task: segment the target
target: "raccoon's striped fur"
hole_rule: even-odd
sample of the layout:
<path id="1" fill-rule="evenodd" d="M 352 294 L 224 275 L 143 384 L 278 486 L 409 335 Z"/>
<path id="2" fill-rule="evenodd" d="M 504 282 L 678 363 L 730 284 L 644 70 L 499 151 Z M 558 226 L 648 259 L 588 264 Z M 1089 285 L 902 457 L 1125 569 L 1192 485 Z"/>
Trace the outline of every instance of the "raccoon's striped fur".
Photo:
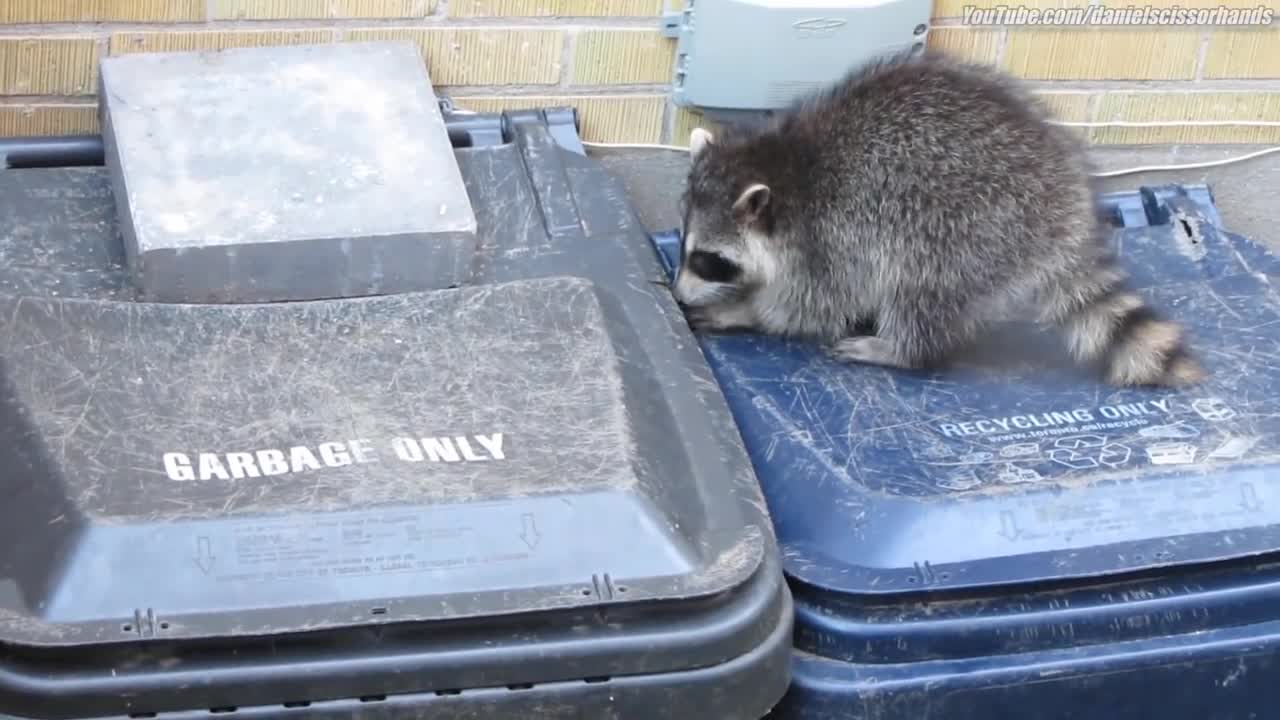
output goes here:
<path id="1" fill-rule="evenodd" d="M 1126 277 L 1106 250 L 1106 234 L 1083 146 L 1070 130 L 1049 124 L 1046 112 L 1017 81 L 988 67 L 963 64 L 944 55 L 886 58 L 853 71 L 843 81 L 756 129 L 728 129 L 718 137 L 698 128 L 690 137 L 692 161 L 685 198 L 682 261 L 672 289 L 696 329 L 739 329 L 816 339 L 846 360 L 908 368 L 941 367 L 998 320 L 1024 314 L 1061 331 L 1074 361 L 1096 367 L 1110 384 L 1184 386 L 1200 382 L 1207 373 L 1187 348 L 1181 325 L 1161 317 L 1126 285 Z"/>

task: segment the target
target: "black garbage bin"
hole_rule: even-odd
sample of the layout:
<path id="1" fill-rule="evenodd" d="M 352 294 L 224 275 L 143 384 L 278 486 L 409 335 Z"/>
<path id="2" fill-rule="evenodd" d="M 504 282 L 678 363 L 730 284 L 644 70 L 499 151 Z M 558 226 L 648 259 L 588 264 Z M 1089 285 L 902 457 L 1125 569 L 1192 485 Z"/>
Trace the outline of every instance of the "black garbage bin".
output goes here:
<path id="1" fill-rule="evenodd" d="M 12 155 L 20 169 L 0 170 L 0 615 L 0 716 L 23 718 L 637 718 L 760 718 L 781 698 L 789 680 L 792 608 L 772 529 L 748 456 L 708 366 L 660 279 L 662 269 L 618 184 L 580 151 L 570 113 L 552 110 L 452 118 L 450 132 L 479 223 L 480 243 L 471 283 L 450 290 L 304 302 L 229 305 L 140 303 L 123 268 L 108 177 L 94 160 L 93 138 Z M 62 151 L 91 166 L 56 167 Z"/>

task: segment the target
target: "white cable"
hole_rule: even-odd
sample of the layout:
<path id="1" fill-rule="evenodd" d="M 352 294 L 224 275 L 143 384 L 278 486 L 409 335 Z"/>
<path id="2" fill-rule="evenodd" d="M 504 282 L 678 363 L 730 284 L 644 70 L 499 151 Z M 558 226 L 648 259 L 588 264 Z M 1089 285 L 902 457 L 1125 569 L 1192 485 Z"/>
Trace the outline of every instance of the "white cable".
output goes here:
<path id="1" fill-rule="evenodd" d="M 1280 151 L 1280 145 L 1249 153 L 1219 160 L 1173 165 L 1143 166 L 1093 173 L 1094 177 L 1106 178 L 1146 172 L 1182 170 L 1205 168 L 1233 164 Z M 631 143 L 599 143 L 582 141 L 583 146 L 643 149 L 662 149 L 688 153 L 688 148 L 674 145 Z"/>
<path id="2" fill-rule="evenodd" d="M 1051 121 L 1051 124 L 1074 127 L 1280 127 L 1280 121 L 1208 120 L 1170 120 L 1166 121 Z M 1145 172 L 1153 172 L 1198 169 L 1228 165 L 1279 152 L 1280 145 L 1245 154 L 1226 158 L 1220 160 L 1170 165 L 1141 166 L 1094 173 L 1095 177 L 1114 177 Z M 688 153 L 688 147 L 654 143 L 613 143 L 581 141 L 583 145 L 588 147 L 665 150 Z M 477 113 L 455 105 L 454 114 L 472 115 Z"/>
<path id="3" fill-rule="evenodd" d="M 609 143 L 581 141 L 584 146 L 641 149 L 655 149 L 670 150 L 682 152 L 688 152 L 688 148 L 683 146 L 659 144 L 633 143 Z"/>
<path id="4" fill-rule="evenodd" d="M 1280 121 L 1205 120 L 1170 120 L 1168 121 L 1099 121 L 1095 122 L 1075 121 L 1051 121 L 1051 124 L 1073 127 L 1225 127 L 1280 127 Z"/>
<path id="5" fill-rule="evenodd" d="M 1145 166 L 1102 172 L 1092 174 L 1096 177 L 1112 177 L 1143 172 L 1150 172 L 1206 168 L 1231 164 L 1247 160 L 1280 151 L 1280 146 L 1275 146 L 1243 155 L 1230 157 L 1219 160 L 1173 165 Z"/>

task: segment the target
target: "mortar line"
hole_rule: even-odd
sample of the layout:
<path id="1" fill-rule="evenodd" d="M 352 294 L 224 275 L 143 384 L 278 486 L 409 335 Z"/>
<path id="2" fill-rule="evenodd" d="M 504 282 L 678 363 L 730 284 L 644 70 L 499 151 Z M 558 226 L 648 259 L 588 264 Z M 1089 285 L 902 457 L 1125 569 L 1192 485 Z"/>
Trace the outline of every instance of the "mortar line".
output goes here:
<path id="1" fill-rule="evenodd" d="M 659 143 L 666 144 L 675 144 L 675 139 L 674 133 L 675 129 L 675 122 L 678 111 L 676 110 L 672 100 L 668 95 L 663 104 L 663 112 L 661 121 Z"/>
<path id="2" fill-rule="evenodd" d="M 570 85 L 573 67 L 572 63 L 577 51 L 577 46 L 580 30 L 575 29 L 565 31 L 561 46 L 560 61 L 561 66 L 557 86 L 563 88 Z"/>
<path id="3" fill-rule="evenodd" d="M 1199 44 L 1197 50 L 1197 55 L 1195 67 L 1194 78 L 1195 82 L 1202 82 L 1204 79 L 1204 73 L 1208 50 L 1211 40 L 1212 32 L 1212 28 L 1206 28 L 1202 32 Z"/>
<path id="4" fill-rule="evenodd" d="M 289 18 L 160 22 L 117 21 L 48 23 L 14 23 L 0 26 L 0 34 L 16 36 L 58 36 L 124 32 L 260 31 L 283 29 L 322 29 L 343 28 L 366 29 L 394 28 L 401 29 L 432 29 L 442 27 L 465 29 L 478 28 L 551 29 L 578 28 L 627 30 L 648 29 L 660 34 L 660 17 L 569 16 L 563 17 L 539 16 L 451 17 L 438 12 L 432 15 L 401 18 Z M 439 7 L 446 8 L 448 4 L 443 1 Z"/>
<path id="5" fill-rule="evenodd" d="M 601 97 L 614 96 L 631 96 L 642 97 L 659 95 L 664 96 L 669 94 L 670 86 L 648 84 L 642 85 L 631 84 L 627 85 L 593 85 L 571 86 L 545 85 L 437 85 L 438 92 L 447 93 L 452 97 L 529 96 L 545 95 L 550 97 L 569 96 Z"/>
<path id="6" fill-rule="evenodd" d="M 98 103 L 97 95 L 78 95 L 74 96 L 58 95 L 13 95 L 9 96 L 0 96 L 0 106 L 15 107 L 50 106 L 89 107 L 96 107 Z"/>

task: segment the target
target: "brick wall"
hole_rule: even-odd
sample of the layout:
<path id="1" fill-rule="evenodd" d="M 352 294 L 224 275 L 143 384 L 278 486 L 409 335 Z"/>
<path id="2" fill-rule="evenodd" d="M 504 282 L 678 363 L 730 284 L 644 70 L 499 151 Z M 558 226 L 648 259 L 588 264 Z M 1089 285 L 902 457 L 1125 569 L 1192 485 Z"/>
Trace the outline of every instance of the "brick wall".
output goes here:
<path id="1" fill-rule="evenodd" d="M 671 107 L 666 94 L 675 44 L 655 30 L 664 0 L 0 0 L 0 136 L 95 131 L 96 59 L 104 55 L 146 51 L 401 38 L 418 44 L 437 89 L 471 110 L 489 110 L 570 103 L 580 108 L 585 138 L 599 142 L 684 142 L 701 116 Z M 1064 120 L 1280 120 L 1280 21 L 1269 28 L 1194 27 L 1099 28 L 965 27 L 962 8 L 972 3 L 990 6 L 1001 0 L 935 0 L 931 45 L 965 57 L 993 63 L 1036 82 Z M 1097 143 L 1280 142 L 1280 128 L 1103 128 L 1084 131 Z M 1280 0 L 1156 0 L 1167 4 L 1251 7 L 1262 1 L 1276 7 Z M 1059 7 L 1084 0 L 1030 0 L 1030 4 Z"/>

